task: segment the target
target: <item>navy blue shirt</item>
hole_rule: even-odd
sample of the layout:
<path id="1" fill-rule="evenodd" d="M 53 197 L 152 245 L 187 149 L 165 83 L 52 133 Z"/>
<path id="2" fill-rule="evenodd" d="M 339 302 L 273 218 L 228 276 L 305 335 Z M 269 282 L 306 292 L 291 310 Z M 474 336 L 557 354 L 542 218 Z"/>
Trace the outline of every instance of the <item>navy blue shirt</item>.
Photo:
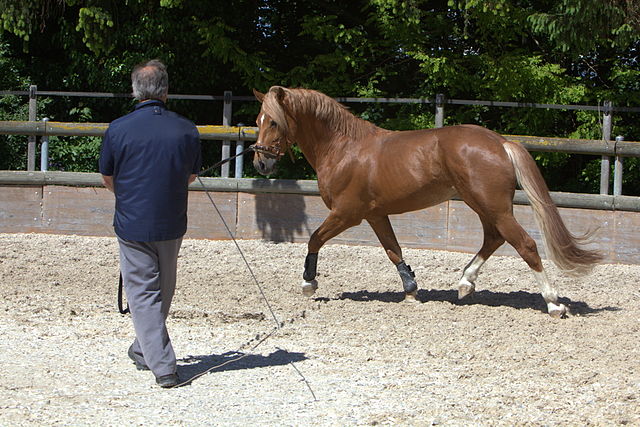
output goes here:
<path id="1" fill-rule="evenodd" d="M 151 100 L 137 104 L 134 111 L 113 121 L 109 126 L 103 139 L 99 164 L 101 175 L 112 176 L 116 202 L 113 226 L 116 233 L 121 239 L 139 241 L 157 241 L 177 239 L 185 234 L 187 226 L 188 181 L 191 174 L 197 174 L 201 166 L 201 156 L 199 132 L 192 122 L 167 109 L 162 101 Z"/>

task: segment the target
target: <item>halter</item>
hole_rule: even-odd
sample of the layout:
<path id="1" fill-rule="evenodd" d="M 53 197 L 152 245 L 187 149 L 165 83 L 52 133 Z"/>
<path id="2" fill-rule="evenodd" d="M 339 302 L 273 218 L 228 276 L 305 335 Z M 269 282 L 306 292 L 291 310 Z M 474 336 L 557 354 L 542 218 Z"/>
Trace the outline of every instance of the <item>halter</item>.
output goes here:
<path id="1" fill-rule="evenodd" d="M 280 137 L 273 140 L 273 145 L 269 146 L 258 145 L 257 143 L 250 146 L 254 151 L 271 157 L 275 157 L 278 161 L 287 151 L 294 162 L 295 161 L 294 157 L 291 151 L 291 146 L 293 145 L 288 138 L 284 138 L 284 150 L 282 142 L 283 138 L 284 137 Z"/>

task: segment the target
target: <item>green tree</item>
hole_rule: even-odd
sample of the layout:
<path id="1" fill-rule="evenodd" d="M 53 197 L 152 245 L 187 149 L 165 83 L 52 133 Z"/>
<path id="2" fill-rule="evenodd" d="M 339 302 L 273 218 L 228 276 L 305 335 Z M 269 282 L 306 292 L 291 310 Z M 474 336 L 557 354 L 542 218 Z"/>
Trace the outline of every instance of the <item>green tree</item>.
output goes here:
<path id="1" fill-rule="evenodd" d="M 27 144 L 27 136 L 0 135 L 0 170 L 25 169 L 27 164 L 26 158 Z M 14 89 L 26 86 L 26 80 L 19 71 L 20 66 L 6 56 L 10 48 L 0 33 L 0 88 Z M 4 121 L 21 120 L 28 120 L 28 107 L 19 96 L 5 96 L 0 98 L 0 120 Z"/>
<path id="2" fill-rule="evenodd" d="M 311 87 L 333 96 L 434 97 L 440 92 L 449 98 L 568 104 L 601 104 L 608 99 L 618 106 L 638 106 L 639 9 L 635 0 L 368 0 L 311 2 L 295 0 L 204 0 L 200 2 L 132 0 L 35 0 L 31 2 L 0 0 L 0 22 L 7 48 L 1 53 L 26 81 L 45 89 L 129 92 L 129 72 L 135 63 L 155 56 L 165 61 L 170 69 L 172 93 L 220 94 L 227 89 L 238 95 L 249 95 L 254 87 L 263 91 L 273 84 Z M 475 122 L 503 133 L 599 138 L 599 117 L 593 113 L 550 110 L 446 106 L 446 124 Z M 80 117 L 93 121 L 109 121 L 131 109 L 131 100 L 75 99 L 54 99 L 41 111 L 52 119 L 63 120 Z M 422 105 L 357 105 L 350 106 L 355 113 L 391 129 L 411 129 L 433 125 L 433 107 Z M 580 156 L 539 155 L 539 163 L 558 189 L 594 189 L 596 167 Z M 170 107 L 200 123 L 220 122 L 221 104 L 175 101 Z M 622 133 L 629 139 L 640 139 L 636 115 L 616 115 L 614 134 Z M 259 104 L 247 103 L 235 111 L 235 122 L 253 123 Z M 282 177 L 310 176 L 308 165 L 297 161 L 280 169 Z M 219 147 L 205 143 L 205 164 L 219 159 Z"/>

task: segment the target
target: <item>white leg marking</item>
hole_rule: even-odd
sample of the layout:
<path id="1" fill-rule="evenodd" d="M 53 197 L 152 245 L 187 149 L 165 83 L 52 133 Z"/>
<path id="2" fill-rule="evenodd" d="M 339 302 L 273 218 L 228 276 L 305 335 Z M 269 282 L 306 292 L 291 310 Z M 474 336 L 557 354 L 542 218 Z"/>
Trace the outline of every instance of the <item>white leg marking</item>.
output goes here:
<path id="1" fill-rule="evenodd" d="M 568 310 L 566 306 L 558 303 L 558 295 L 556 290 L 550 283 L 545 271 L 543 270 L 540 272 L 533 272 L 540 287 L 542 296 L 547 304 L 549 315 L 556 318 L 563 318 L 568 314 Z"/>
<path id="2" fill-rule="evenodd" d="M 477 279 L 479 271 L 482 266 L 486 260 L 477 254 L 467 266 L 464 271 L 463 275 L 463 279 L 465 279 L 469 282 L 473 283 Z"/>
<path id="3" fill-rule="evenodd" d="M 479 271 L 482 266 L 485 262 L 485 259 L 478 255 L 477 254 L 465 268 L 461 279 L 460 279 L 458 287 L 458 298 L 461 299 L 471 294 L 475 291 L 475 280 L 477 279 Z"/>
<path id="4" fill-rule="evenodd" d="M 535 277 L 539 285 L 542 295 L 546 302 L 551 302 L 556 304 L 558 297 L 557 291 L 552 287 L 546 274 L 545 269 L 540 272 L 534 272 Z"/>

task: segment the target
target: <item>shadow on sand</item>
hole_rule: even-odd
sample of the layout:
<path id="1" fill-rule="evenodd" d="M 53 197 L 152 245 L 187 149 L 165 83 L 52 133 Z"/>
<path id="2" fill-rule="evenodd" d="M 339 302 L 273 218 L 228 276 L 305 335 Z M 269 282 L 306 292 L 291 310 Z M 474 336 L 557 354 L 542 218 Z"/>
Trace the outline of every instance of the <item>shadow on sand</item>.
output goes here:
<path id="1" fill-rule="evenodd" d="M 494 292 L 485 290 L 477 292 L 463 300 L 458 300 L 457 290 L 419 290 L 417 298 L 419 302 L 437 301 L 448 302 L 455 305 L 470 305 L 477 304 L 494 307 L 504 306 L 519 309 L 533 309 L 546 313 L 547 309 L 544 301 L 540 294 L 520 291 L 506 293 L 502 292 Z M 348 299 L 361 302 L 370 301 L 391 302 L 396 303 L 404 301 L 404 292 L 371 292 L 365 290 L 356 292 L 344 292 L 337 299 Z M 568 298 L 560 297 L 559 302 L 566 305 L 569 309 L 571 314 L 584 316 L 606 311 L 619 311 L 619 308 L 610 306 L 594 308 L 582 301 L 574 301 Z"/>
<path id="2" fill-rule="evenodd" d="M 294 242 L 296 237 L 304 234 L 311 235 L 305 210 L 306 208 L 304 196 L 300 192 L 300 185 L 294 180 L 280 180 L 276 181 L 267 179 L 262 180 L 252 180 L 252 186 L 256 190 L 255 199 L 255 212 L 256 224 L 261 233 L 264 240 L 276 242 Z"/>
<path id="3" fill-rule="evenodd" d="M 276 366 L 281 366 L 296 362 L 302 361 L 308 359 L 303 353 L 291 352 L 280 349 L 266 356 L 258 354 L 250 354 L 234 351 L 228 352 L 218 355 L 214 354 L 208 355 L 189 356 L 178 360 L 178 365 L 177 369 L 179 377 L 183 379 L 198 377 L 202 374 L 209 371 L 214 372 L 228 371 Z"/>

